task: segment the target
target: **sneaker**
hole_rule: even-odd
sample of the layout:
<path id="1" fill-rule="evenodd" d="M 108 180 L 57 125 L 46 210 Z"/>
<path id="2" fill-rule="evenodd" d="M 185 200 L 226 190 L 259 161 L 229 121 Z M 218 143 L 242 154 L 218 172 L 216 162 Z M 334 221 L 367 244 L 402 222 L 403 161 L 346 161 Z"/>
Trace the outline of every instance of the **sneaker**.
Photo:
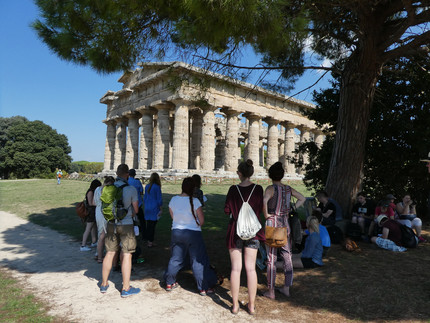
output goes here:
<path id="1" fill-rule="evenodd" d="M 91 251 L 91 248 L 90 248 L 86 246 L 81 246 L 80 249 L 80 251 Z"/>
<path id="2" fill-rule="evenodd" d="M 178 283 L 176 281 L 174 284 L 170 285 L 167 284 L 165 290 L 169 292 L 178 287 Z"/>
<path id="3" fill-rule="evenodd" d="M 201 295 L 199 296 L 206 296 L 207 294 L 205 290 L 200 290 L 199 294 Z"/>
<path id="4" fill-rule="evenodd" d="M 123 298 L 138 294 L 139 292 L 140 294 L 140 290 L 139 288 L 135 288 L 131 286 L 130 286 L 128 290 L 126 291 L 127 290 L 122 290 L 121 293 L 121 297 L 123 297 Z"/>
<path id="5" fill-rule="evenodd" d="M 92 247 L 97 247 L 97 242 L 93 243 L 89 246 Z"/>
<path id="6" fill-rule="evenodd" d="M 421 236 L 419 236 L 418 239 L 420 243 L 423 243 L 428 241 Z"/>
<path id="7" fill-rule="evenodd" d="M 109 285 L 104 286 L 100 285 L 100 292 L 104 294 L 105 293 L 106 293 L 109 286 Z"/>

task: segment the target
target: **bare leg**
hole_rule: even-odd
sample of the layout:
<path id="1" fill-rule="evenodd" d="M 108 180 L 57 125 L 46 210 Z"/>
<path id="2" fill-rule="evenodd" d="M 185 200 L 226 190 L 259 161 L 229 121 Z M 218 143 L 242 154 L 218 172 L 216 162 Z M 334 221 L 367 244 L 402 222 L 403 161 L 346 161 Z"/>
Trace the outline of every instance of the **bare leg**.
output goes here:
<path id="1" fill-rule="evenodd" d="M 239 309 L 239 295 L 240 281 L 240 277 L 242 266 L 242 250 L 238 249 L 229 249 L 230 258 L 231 262 L 231 273 L 230 280 L 232 299 L 233 305 L 232 312 L 236 314 Z"/>
<path id="2" fill-rule="evenodd" d="M 84 232 L 81 246 L 85 246 L 89 235 L 91 232 L 92 228 L 94 224 L 94 222 L 87 222 L 86 224 L 86 228 Z"/>
<path id="3" fill-rule="evenodd" d="M 94 222 L 91 230 L 92 242 L 93 244 L 97 242 L 97 226 L 95 222 Z"/>
<path id="4" fill-rule="evenodd" d="M 130 253 L 125 253 L 121 252 L 121 267 L 123 282 L 123 290 L 129 290 L 130 286 L 130 281 L 132 262 L 132 254 Z"/>
<path id="5" fill-rule="evenodd" d="M 108 284 L 108 280 L 109 276 L 112 266 L 112 262 L 116 252 L 110 251 L 108 252 L 107 252 L 103 262 L 102 273 L 102 282 L 101 286 L 107 286 Z"/>
<path id="6" fill-rule="evenodd" d="M 257 290 L 257 276 L 255 268 L 256 267 L 257 249 L 249 248 L 245 247 L 244 252 L 245 253 L 244 258 L 246 272 L 247 276 L 248 294 L 249 297 L 248 310 L 250 314 L 254 314 L 255 310 L 255 301 Z"/>

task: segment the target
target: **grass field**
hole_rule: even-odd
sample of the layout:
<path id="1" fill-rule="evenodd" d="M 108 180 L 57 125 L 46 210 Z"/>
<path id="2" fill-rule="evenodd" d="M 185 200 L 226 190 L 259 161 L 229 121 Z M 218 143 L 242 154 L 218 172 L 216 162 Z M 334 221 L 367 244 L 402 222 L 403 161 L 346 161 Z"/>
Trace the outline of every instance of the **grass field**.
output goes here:
<path id="1" fill-rule="evenodd" d="M 333 245 L 325 259 L 325 266 L 319 269 L 307 270 L 296 270 L 294 276 L 294 284 L 291 290 L 292 297 L 287 299 L 279 294 L 276 301 L 263 299 L 257 302 L 258 311 L 267 313 L 267 319 L 279 317 L 280 313 L 287 313 L 290 320 L 297 321 L 319 320 L 337 322 L 348 320 L 367 321 L 430 321 L 430 262 L 429 243 L 422 244 L 416 249 L 409 250 L 405 253 L 395 253 L 382 250 L 366 243 L 359 243 L 362 251 L 358 253 L 350 253 L 343 251 L 339 245 Z M 83 231 L 83 227 L 74 210 L 75 204 L 82 200 L 90 183 L 64 180 L 61 185 L 57 185 L 55 180 L 32 180 L 28 181 L 0 181 L 0 209 L 16 214 L 33 222 L 67 234 L 75 238 L 77 250 Z M 230 184 L 211 183 L 201 187 L 209 199 L 205 209 L 205 224 L 203 233 L 211 261 L 224 276 L 229 277 L 230 265 L 228 252 L 225 246 L 225 235 L 228 222 L 228 218 L 223 212 L 225 197 Z M 144 248 L 145 263 L 141 265 L 163 270 L 166 266 L 169 258 L 170 226 L 171 221 L 167 208 L 168 202 L 173 195 L 180 193 L 180 184 L 164 183 L 162 187 L 164 204 L 163 215 L 156 227 L 156 240 L 158 247 L 150 249 Z M 266 280 L 265 272 L 259 272 L 259 292 L 264 291 Z M 306 195 L 310 196 L 301 183 L 291 182 L 292 186 Z M 280 271 L 277 276 L 277 285 L 282 286 L 283 276 Z M 425 221 L 424 234 L 429 238 L 429 226 Z M 244 290 L 247 283 L 244 276 L 241 282 Z M 227 280 L 222 287 L 228 289 L 229 285 Z M 267 183 L 260 183 L 265 187 Z"/>

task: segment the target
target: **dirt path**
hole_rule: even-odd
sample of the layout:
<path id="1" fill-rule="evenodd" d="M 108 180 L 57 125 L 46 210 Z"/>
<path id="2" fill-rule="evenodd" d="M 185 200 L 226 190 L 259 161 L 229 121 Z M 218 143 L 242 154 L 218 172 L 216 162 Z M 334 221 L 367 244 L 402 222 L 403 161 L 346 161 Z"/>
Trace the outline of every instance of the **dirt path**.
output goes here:
<path id="1" fill-rule="evenodd" d="M 101 265 L 93 260 L 93 252 L 80 252 L 77 243 L 69 237 L 47 228 L 36 225 L 11 214 L 0 211 L 0 266 L 9 269 L 12 275 L 21 281 L 38 297 L 51 306 L 50 314 L 65 317 L 74 322 L 144 322 L 148 321 L 159 322 L 233 322 L 264 321 L 263 314 L 252 317 L 242 310 L 236 317 L 229 312 L 230 300 L 229 292 L 224 289 L 211 297 L 203 297 L 192 291 L 180 287 L 168 294 L 159 285 L 162 274 L 162 269 L 158 272 L 148 271 L 142 266 L 132 274 L 132 285 L 143 289 L 139 295 L 124 299 L 120 298 L 121 274 L 113 272 L 110 277 L 110 288 L 104 295 L 99 292 L 98 283 L 101 277 Z"/>

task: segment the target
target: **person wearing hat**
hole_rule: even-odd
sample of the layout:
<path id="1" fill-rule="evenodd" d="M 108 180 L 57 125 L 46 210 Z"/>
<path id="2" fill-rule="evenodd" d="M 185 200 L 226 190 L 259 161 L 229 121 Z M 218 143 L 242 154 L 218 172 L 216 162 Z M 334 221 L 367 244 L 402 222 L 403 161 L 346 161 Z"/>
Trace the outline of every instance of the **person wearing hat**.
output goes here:
<path id="1" fill-rule="evenodd" d="M 430 172 L 430 153 L 429 151 L 428 158 L 429 159 L 423 159 L 420 161 L 425 162 L 427 163 L 426 167 L 427 167 L 429 174 Z"/>
<path id="2" fill-rule="evenodd" d="M 377 218 L 382 215 L 386 216 L 388 219 L 393 220 L 395 215 L 394 211 L 390 206 L 390 200 L 386 199 L 387 200 L 382 200 L 378 205 L 375 210 L 375 220 L 370 224 L 369 229 L 369 235 L 372 236 L 374 232 L 375 224 L 376 222 L 377 224 Z"/>
<path id="3" fill-rule="evenodd" d="M 382 227 L 382 235 L 379 237 L 375 237 L 377 236 L 371 238 L 371 242 L 375 244 L 379 247 L 388 250 L 398 252 L 402 252 L 408 250 L 402 246 L 402 234 L 399 222 L 397 222 L 388 218 L 387 216 L 382 214 L 377 217 L 376 220 L 378 226 Z"/>

